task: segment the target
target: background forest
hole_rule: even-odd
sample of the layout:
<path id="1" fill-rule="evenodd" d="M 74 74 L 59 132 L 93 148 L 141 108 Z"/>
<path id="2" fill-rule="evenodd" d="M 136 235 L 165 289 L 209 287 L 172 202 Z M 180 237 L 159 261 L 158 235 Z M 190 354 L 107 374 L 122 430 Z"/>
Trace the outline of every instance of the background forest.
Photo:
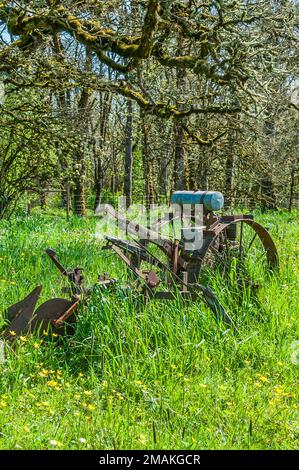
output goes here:
<path id="1" fill-rule="evenodd" d="M 86 209 L 93 209 L 101 198 L 105 201 L 114 195 L 125 194 L 128 201 L 157 202 L 169 198 L 171 191 L 177 189 L 210 189 L 224 191 L 227 206 L 242 204 L 255 208 L 298 207 L 299 178 L 298 141 L 298 3 L 294 1 L 232 0 L 183 0 L 37 1 L 20 1 L 0 1 L 0 78 L 1 82 L 0 149 L 0 217 L 8 216 L 22 200 L 39 199 L 41 204 L 46 203 L 45 190 L 60 190 L 62 205 L 68 187 L 71 194 L 73 213 L 83 215 Z"/>

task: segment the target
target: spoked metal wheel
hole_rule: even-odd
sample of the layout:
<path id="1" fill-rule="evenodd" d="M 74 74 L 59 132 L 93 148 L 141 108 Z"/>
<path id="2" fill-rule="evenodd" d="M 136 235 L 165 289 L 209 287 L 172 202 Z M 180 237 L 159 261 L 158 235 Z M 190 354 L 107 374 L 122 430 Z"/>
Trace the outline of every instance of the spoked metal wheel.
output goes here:
<path id="1" fill-rule="evenodd" d="M 267 229 L 251 219 L 244 218 L 235 220 L 229 223 L 220 223 L 215 229 L 215 235 L 208 246 L 205 254 L 202 259 L 200 278 L 204 277 L 207 273 L 217 275 L 224 279 L 229 279 L 240 285 L 250 285 L 253 287 L 259 287 L 267 274 L 273 272 L 278 266 L 278 256 L 276 247 Z"/>

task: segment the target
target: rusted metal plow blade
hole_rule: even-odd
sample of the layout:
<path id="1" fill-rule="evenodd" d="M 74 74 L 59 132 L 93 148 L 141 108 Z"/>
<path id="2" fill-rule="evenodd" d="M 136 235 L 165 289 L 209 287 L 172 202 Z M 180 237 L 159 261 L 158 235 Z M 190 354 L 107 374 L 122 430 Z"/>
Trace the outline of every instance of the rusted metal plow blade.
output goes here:
<path id="1" fill-rule="evenodd" d="M 17 320 L 17 318 L 21 313 L 23 317 L 30 319 L 32 315 L 39 297 L 42 290 L 42 286 L 37 286 L 31 293 L 22 300 L 15 304 L 7 308 L 5 312 L 5 317 L 8 321 L 12 322 L 13 320 Z"/>
<path id="2" fill-rule="evenodd" d="M 42 286 L 37 286 L 30 294 L 21 301 L 11 306 L 6 310 L 5 315 L 10 324 L 8 328 L 3 332 L 2 337 L 7 341 L 12 343 L 17 338 L 21 335 L 25 335 L 29 332 L 35 332 L 42 333 L 50 329 L 60 332 L 62 327 L 67 320 L 71 318 L 80 301 L 77 299 L 72 301 L 61 298 L 50 299 L 42 304 L 35 310 L 36 304 L 40 296 Z"/>
<path id="3" fill-rule="evenodd" d="M 79 303 L 79 299 L 74 302 L 61 298 L 55 298 L 47 301 L 38 307 L 33 318 L 30 323 L 30 330 L 40 332 L 46 331 L 50 328 L 58 328 L 62 326 L 66 320 L 70 318 L 73 314 Z"/>
<path id="4" fill-rule="evenodd" d="M 3 334 L 3 338 L 11 342 L 17 337 L 21 335 L 21 334 L 25 334 L 28 330 L 29 323 L 32 318 L 36 304 L 40 296 L 42 286 L 37 286 L 30 294 L 21 301 L 11 306 L 6 310 L 5 314 L 6 318 L 10 321 L 10 324 Z"/>

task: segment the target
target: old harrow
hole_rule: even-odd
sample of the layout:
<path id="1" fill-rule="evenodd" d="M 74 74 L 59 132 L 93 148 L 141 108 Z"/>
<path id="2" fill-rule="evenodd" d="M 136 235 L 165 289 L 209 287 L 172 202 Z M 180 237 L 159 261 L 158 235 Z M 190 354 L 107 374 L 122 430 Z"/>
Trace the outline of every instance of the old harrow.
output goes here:
<path id="1" fill-rule="evenodd" d="M 173 300 L 179 296 L 189 301 L 196 302 L 202 299 L 214 313 L 217 319 L 234 327 L 234 323 L 208 284 L 212 276 L 218 276 L 222 279 L 229 278 L 238 286 L 257 290 L 266 272 L 272 272 L 278 265 L 278 254 L 274 243 L 267 229 L 255 221 L 252 215 L 216 215 L 224 206 L 224 199 L 222 193 L 211 191 L 175 191 L 172 196 L 172 211 L 157 220 L 151 228 L 131 223 L 126 217 L 107 205 L 101 207 L 102 215 L 107 214 L 118 221 L 119 228 L 125 231 L 130 239 L 123 239 L 107 236 L 103 248 L 113 251 L 125 264 L 135 279 L 130 285 L 146 303 L 152 299 Z M 94 285 L 90 287 L 85 286 L 81 267 L 69 270 L 64 267 L 53 250 L 47 249 L 47 254 L 63 276 L 69 280 L 69 299 L 57 298 L 49 300 L 35 309 L 41 292 L 42 287 L 38 286 L 23 300 L 9 307 L 5 313 L 8 325 L 1 337 L 12 343 L 16 337 L 35 331 L 50 330 L 60 334 L 66 331 L 66 327 L 75 321 L 77 308 L 82 301 L 86 303 L 90 294 L 96 286 L 101 286 L 112 291 L 117 282 L 106 273 L 99 275 Z M 163 236 L 161 231 L 166 222 L 172 227 L 172 236 Z M 200 207 L 202 214 L 202 225 L 198 226 L 196 214 Z M 184 225 L 184 207 L 188 207 L 188 227 Z M 176 234 L 175 225 L 180 222 L 180 235 Z"/>

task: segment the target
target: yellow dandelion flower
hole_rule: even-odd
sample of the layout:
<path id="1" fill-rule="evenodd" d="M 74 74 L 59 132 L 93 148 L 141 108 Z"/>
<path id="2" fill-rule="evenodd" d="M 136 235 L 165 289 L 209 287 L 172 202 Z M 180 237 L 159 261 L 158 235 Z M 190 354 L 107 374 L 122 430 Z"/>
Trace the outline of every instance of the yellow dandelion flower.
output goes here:
<path id="1" fill-rule="evenodd" d="M 92 392 L 89 390 L 85 390 L 84 393 L 86 396 L 92 396 Z"/>
<path id="2" fill-rule="evenodd" d="M 257 388 L 261 388 L 262 386 L 263 385 L 259 382 L 255 382 L 254 384 Z"/>
<path id="3" fill-rule="evenodd" d="M 58 382 L 54 381 L 55 380 L 51 380 L 47 382 L 47 385 L 51 387 L 55 387 L 54 388 L 58 386 L 59 385 Z"/>
<path id="4" fill-rule="evenodd" d="M 35 349 L 39 349 L 40 347 L 40 343 L 36 342 L 35 343 L 34 341 L 33 346 Z"/>
<path id="5" fill-rule="evenodd" d="M 276 395 L 282 395 L 284 392 L 282 386 L 278 385 L 274 387 L 274 391 Z"/>
<path id="6" fill-rule="evenodd" d="M 53 338 L 54 337 L 58 337 L 59 335 L 55 333 L 52 333 Z"/>
<path id="7" fill-rule="evenodd" d="M 16 332 L 12 330 L 9 331 L 11 332 L 9 332 L 11 336 L 16 336 Z"/>
<path id="8" fill-rule="evenodd" d="M 96 406 L 92 404 L 88 404 L 87 407 L 88 410 L 91 411 L 95 410 L 96 408 Z"/>
<path id="9" fill-rule="evenodd" d="M 280 401 L 276 398 L 272 399 L 269 401 L 269 405 L 271 406 L 274 406 L 278 404 L 279 402 Z"/>
<path id="10" fill-rule="evenodd" d="M 269 382 L 268 378 L 265 376 L 262 375 L 258 378 L 260 378 L 260 381 L 265 382 Z"/>
<path id="11" fill-rule="evenodd" d="M 141 444 L 145 445 L 147 442 L 146 436 L 143 434 L 141 434 L 138 439 Z"/>

